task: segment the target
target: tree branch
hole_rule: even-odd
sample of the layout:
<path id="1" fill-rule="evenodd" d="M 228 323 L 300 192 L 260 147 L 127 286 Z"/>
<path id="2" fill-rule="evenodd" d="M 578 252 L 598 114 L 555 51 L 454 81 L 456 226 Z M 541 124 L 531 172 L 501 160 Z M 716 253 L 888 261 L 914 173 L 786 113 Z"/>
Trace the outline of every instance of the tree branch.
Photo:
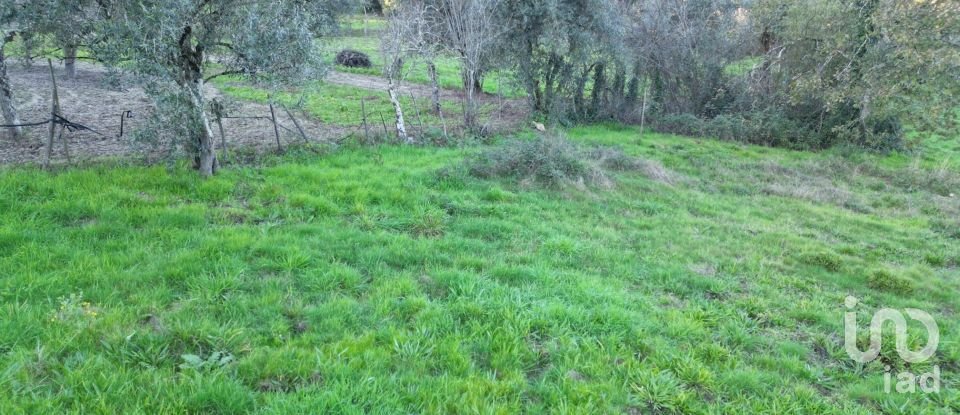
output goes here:
<path id="1" fill-rule="evenodd" d="M 216 74 L 209 76 L 203 80 L 205 83 L 211 81 L 211 80 L 221 76 L 244 74 L 247 74 L 246 70 L 240 69 L 236 70 L 229 70 Z"/>

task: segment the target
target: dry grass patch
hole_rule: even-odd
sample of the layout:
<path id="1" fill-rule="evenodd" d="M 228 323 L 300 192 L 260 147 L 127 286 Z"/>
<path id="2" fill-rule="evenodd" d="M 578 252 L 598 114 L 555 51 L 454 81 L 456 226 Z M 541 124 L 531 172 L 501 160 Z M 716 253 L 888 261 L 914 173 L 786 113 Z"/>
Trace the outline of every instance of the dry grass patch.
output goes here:
<path id="1" fill-rule="evenodd" d="M 621 149 L 610 147 L 597 147 L 587 148 L 576 144 L 560 136 L 550 135 L 536 137 L 532 139 L 512 139 L 499 146 L 485 151 L 467 164 L 467 170 L 471 176 L 485 179 L 494 178 L 503 178 L 512 179 L 524 186 L 538 185 L 555 188 L 560 187 L 573 187 L 579 189 L 585 189 L 590 187 L 611 188 L 614 184 L 609 172 L 638 172 L 650 179 L 665 184 L 672 185 L 680 181 L 679 175 L 663 166 L 659 161 L 643 159 L 627 155 Z"/>

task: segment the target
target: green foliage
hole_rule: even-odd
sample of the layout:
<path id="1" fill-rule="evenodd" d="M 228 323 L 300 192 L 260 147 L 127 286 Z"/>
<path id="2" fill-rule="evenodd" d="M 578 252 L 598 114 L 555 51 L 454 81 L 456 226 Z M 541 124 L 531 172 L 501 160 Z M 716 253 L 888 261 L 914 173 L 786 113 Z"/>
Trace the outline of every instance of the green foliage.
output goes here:
<path id="1" fill-rule="evenodd" d="M 837 272 L 841 270 L 843 263 L 842 258 L 832 252 L 826 251 L 812 251 L 803 253 L 800 256 L 800 261 L 803 263 L 824 268 L 825 269 L 832 272 Z"/>
<path id="2" fill-rule="evenodd" d="M 878 269 L 871 272 L 867 280 L 868 286 L 876 290 L 885 291 L 897 294 L 908 294 L 914 290 L 914 282 L 910 279 L 906 277 L 898 275 L 891 271 L 886 269 Z"/>
<path id="3" fill-rule="evenodd" d="M 902 122 L 929 130 L 956 127 L 954 110 L 960 102 L 960 85 L 955 77 L 960 67 L 960 50 L 954 42 L 960 31 L 957 5 L 950 2 L 896 2 L 877 0 L 848 1 L 832 0 L 805 0 L 801 1 L 770 1 L 758 3 L 753 21 L 757 32 L 766 36 L 768 43 L 763 61 L 751 75 L 755 81 L 746 95 L 761 108 L 778 107 L 784 115 L 839 141 L 885 150 L 898 148 L 903 144 Z"/>
<path id="4" fill-rule="evenodd" d="M 183 362 L 177 367 L 182 370 L 197 370 L 195 371 L 212 370 L 226 366 L 235 360 L 232 354 L 220 352 L 214 352 L 205 358 L 191 354 L 182 355 Z"/>
<path id="5" fill-rule="evenodd" d="M 107 11 L 111 16 L 124 15 L 125 19 L 106 19 L 99 29 L 106 34 L 107 43 L 98 47 L 103 57 L 114 61 L 133 60 L 133 68 L 141 75 L 156 77 L 159 81 L 178 82 L 182 79 L 182 41 L 192 39 L 201 52 L 215 57 L 224 71 L 238 72 L 261 81 L 299 80 L 317 74 L 319 63 L 314 52 L 314 39 L 327 31 L 333 20 L 343 7 L 337 0 L 310 2 L 271 3 L 235 1 L 208 2 L 193 0 L 176 1 L 110 2 Z"/>
<path id="6" fill-rule="evenodd" d="M 554 118 L 580 120 L 611 112 L 605 100 L 608 90 L 600 86 L 594 87 L 590 93 L 593 98 L 588 104 L 585 97 L 587 84 L 592 74 L 595 83 L 605 78 L 603 66 L 620 63 L 625 20 L 618 3 L 608 0 L 567 0 L 555 2 L 535 2 L 511 0 L 501 2 L 499 13 L 505 33 L 497 47 L 497 56 L 515 69 L 520 84 L 525 89 L 535 111 Z M 617 94 L 624 94 L 622 87 Z"/>
<path id="7" fill-rule="evenodd" d="M 827 148 L 831 142 L 821 135 L 799 122 L 772 111 L 743 114 L 722 114 L 712 118 L 703 118 L 687 113 L 657 116 L 653 125 L 657 131 L 699 137 L 709 137 L 723 140 L 738 141 L 755 144 L 806 150 Z"/>

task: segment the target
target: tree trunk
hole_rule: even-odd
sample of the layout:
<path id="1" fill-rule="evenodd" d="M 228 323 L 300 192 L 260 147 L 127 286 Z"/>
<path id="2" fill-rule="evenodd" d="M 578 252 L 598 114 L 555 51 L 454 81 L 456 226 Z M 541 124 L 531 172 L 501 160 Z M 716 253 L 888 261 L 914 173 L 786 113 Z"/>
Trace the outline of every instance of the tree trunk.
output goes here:
<path id="1" fill-rule="evenodd" d="M 551 53 L 546 68 L 546 72 L 544 76 L 543 101 L 543 108 L 548 117 L 553 115 L 554 88 L 554 83 L 558 70 L 559 65 L 558 58 L 556 54 Z"/>
<path id="2" fill-rule="evenodd" d="M 607 87 L 606 83 L 605 64 L 602 62 L 598 62 L 595 67 L 593 89 L 591 96 L 591 116 L 595 117 L 601 114 L 601 107 L 604 103 L 604 99 Z"/>
<path id="3" fill-rule="evenodd" d="M 626 85 L 626 71 L 622 64 L 618 64 L 615 74 L 611 92 L 610 101 L 604 111 L 606 117 L 614 116 L 623 108 Z"/>
<path id="4" fill-rule="evenodd" d="M 647 108 L 647 103 L 649 86 L 646 86 L 644 89 L 643 99 L 641 109 L 640 132 L 641 138 L 643 137 L 645 125 L 645 116 Z"/>
<path id="5" fill-rule="evenodd" d="M 413 141 L 408 135 L 405 126 L 404 118 L 400 102 L 396 90 L 395 80 L 390 79 L 388 82 L 388 93 L 390 101 L 394 108 L 395 112 L 396 133 L 398 138 L 408 143 L 412 143 Z"/>
<path id="6" fill-rule="evenodd" d="M 433 61 L 428 61 L 427 64 L 428 73 L 430 78 L 432 91 L 432 111 L 437 114 L 439 114 L 441 110 L 440 91 L 437 72 L 436 67 Z"/>
<path id="7" fill-rule="evenodd" d="M 472 88 L 467 88 L 465 92 L 464 119 L 465 126 L 468 131 L 474 131 L 477 125 L 475 94 L 475 90 Z M 472 85 L 475 81 L 475 70 L 467 70 L 466 73 L 467 81 L 467 85 Z"/>
<path id="8" fill-rule="evenodd" d="M 576 89 L 574 95 L 574 110 L 579 118 L 585 118 L 588 111 L 585 100 L 585 89 L 589 76 L 593 68 L 593 64 L 585 67 L 583 71 L 579 73 L 576 84 Z"/>
<path id="9" fill-rule="evenodd" d="M 478 94 L 482 93 L 482 73 L 478 70 L 473 70 L 472 76 L 468 73 L 472 71 L 465 69 L 462 72 L 463 83 L 464 91 L 471 90 L 474 94 Z"/>
<path id="10" fill-rule="evenodd" d="M 210 177 L 216 172 L 218 165 L 216 154 L 214 150 L 214 137 L 209 119 L 206 112 L 203 91 L 204 80 L 202 71 L 202 67 L 204 58 L 202 46 L 194 46 L 192 40 L 192 27 L 186 26 L 179 41 L 180 55 L 181 78 L 179 84 L 189 96 L 191 108 L 198 121 L 197 130 L 193 132 L 197 162 L 196 166 L 203 177 Z"/>
<path id="11" fill-rule="evenodd" d="M 13 36 L 0 36 L 0 110 L 3 114 L 5 124 L 15 125 L 20 123 L 20 122 L 13 100 L 11 84 L 7 75 L 6 64 L 4 54 L 4 44 Z M 23 133 L 22 126 L 13 128 L 5 129 L 11 131 L 11 135 L 13 139 L 18 139 Z"/>
<path id="12" fill-rule="evenodd" d="M 869 93 L 865 93 L 861 99 L 859 115 L 859 120 L 860 138 L 862 143 L 867 144 L 872 136 L 872 130 L 869 126 L 869 120 L 871 113 L 871 98 Z"/>
<path id="13" fill-rule="evenodd" d="M 214 148 L 214 137 L 210 122 L 205 109 L 204 100 L 202 91 L 203 85 L 202 78 L 190 84 L 189 93 L 191 99 L 192 109 L 199 118 L 201 130 L 195 131 L 197 148 L 199 158 L 198 169 L 202 177 L 211 177 L 216 171 L 218 167 L 218 162 Z"/>
<path id="14" fill-rule="evenodd" d="M 77 49 L 76 45 L 65 45 L 63 49 L 64 53 L 64 60 L 65 78 L 72 79 L 76 77 L 76 71 Z"/>

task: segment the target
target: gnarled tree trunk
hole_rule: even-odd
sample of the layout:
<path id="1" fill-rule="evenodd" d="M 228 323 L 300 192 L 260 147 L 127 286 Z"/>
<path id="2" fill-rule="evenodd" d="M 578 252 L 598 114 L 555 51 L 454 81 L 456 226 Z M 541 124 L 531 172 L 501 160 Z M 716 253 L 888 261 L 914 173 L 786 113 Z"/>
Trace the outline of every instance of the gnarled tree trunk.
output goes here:
<path id="1" fill-rule="evenodd" d="M 193 136 L 197 160 L 196 166 L 203 177 L 210 177 L 215 173 L 218 167 L 218 163 L 214 146 L 214 137 L 209 119 L 206 112 L 203 91 L 204 80 L 202 70 L 204 55 L 203 45 L 193 45 L 192 38 L 192 28 L 188 25 L 184 30 L 179 43 L 181 51 L 179 58 L 180 62 L 181 72 L 179 83 L 188 95 L 190 100 L 191 108 L 198 121 L 197 130 L 193 132 Z"/>
<path id="2" fill-rule="evenodd" d="M 472 89 L 475 95 L 484 93 L 483 92 L 482 84 L 483 80 L 483 73 L 479 70 L 474 70 L 471 76 L 465 68 L 461 72 L 463 83 L 464 90 Z"/>
<path id="3" fill-rule="evenodd" d="M 7 73 L 6 64 L 4 53 L 4 46 L 6 42 L 12 40 L 13 34 L 7 34 L 0 37 L 0 111 L 3 115 L 5 124 L 15 125 L 20 123 L 20 122 L 13 100 L 11 84 Z M 12 138 L 17 139 L 24 133 L 21 127 L 14 128 L 6 128 L 5 130 L 11 131 Z"/>
<path id="4" fill-rule="evenodd" d="M 464 115 L 463 113 L 465 127 L 470 131 L 475 131 L 477 126 L 477 107 L 475 94 L 475 90 L 472 88 L 466 88 L 465 92 L 464 109 Z M 475 72 L 471 70 L 466 70 L 466 85 L 472 85 L 475 80 Z"/>
<path id="5" fill-rule="evenodd" d="M 198 169 L 201 175 L 205 177 L 210 177 L 215 173 L 219 166 L 214 147 L 214 138 L 213 133 L 209 119 L 205 110 L 205 103 L 202 92 L 203 84 L 202 78 L 190 85 L 189 92 L 191 100 L 192 108 L 199 118 L 200 129 L 195 132 L 198 156 Z"/>

